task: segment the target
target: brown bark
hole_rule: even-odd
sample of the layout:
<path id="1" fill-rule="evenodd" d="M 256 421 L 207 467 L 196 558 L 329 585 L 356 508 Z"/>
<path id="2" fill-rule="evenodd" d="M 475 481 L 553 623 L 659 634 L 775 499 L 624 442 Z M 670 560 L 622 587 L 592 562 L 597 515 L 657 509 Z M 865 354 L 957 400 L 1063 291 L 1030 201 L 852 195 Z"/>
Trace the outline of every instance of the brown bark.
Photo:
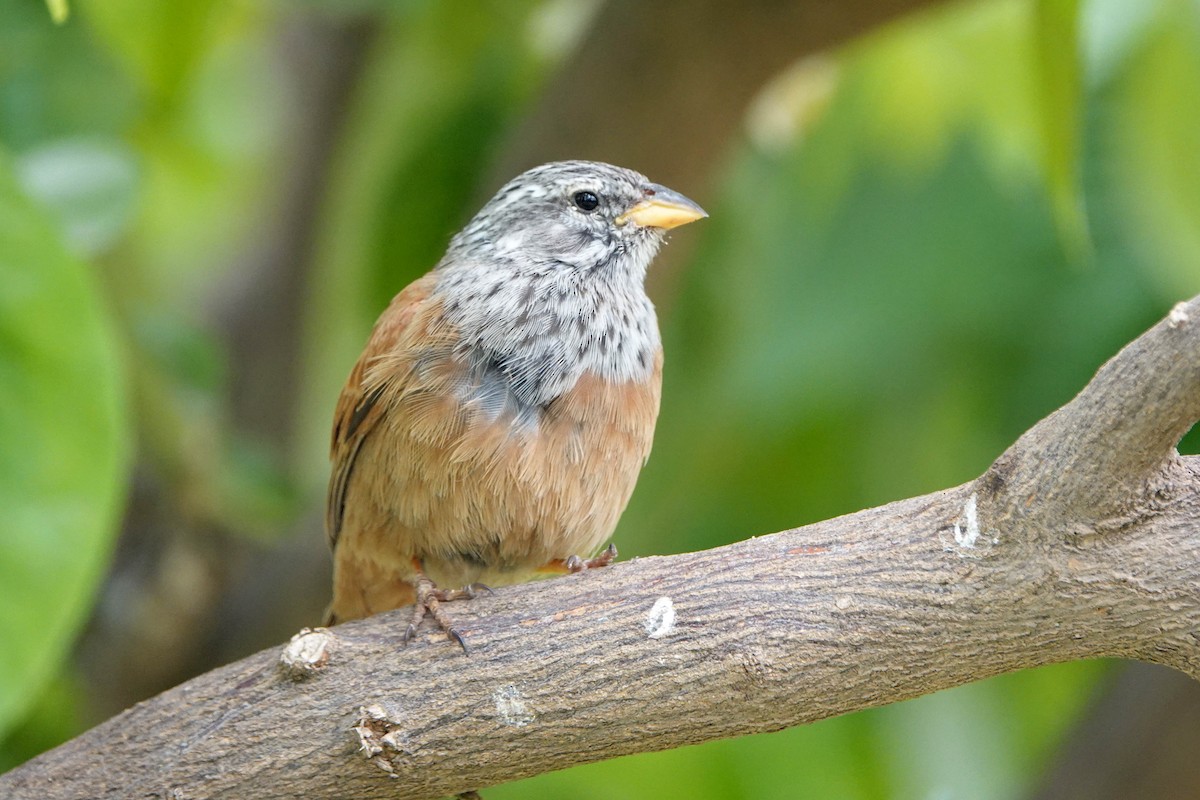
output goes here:
<path id="1" fill-rule="evenodd" d="M 1174 445 L 1200 415 L 1200 301 L 1197 296 L 1114 357 L 1075 399 L 1027 432 L 977 480 L 955 488 L 705 552 L 641 559 L 563 579 L 510 588 L 454 608 L 473 655 L 465 656 L 439 632 L 429 632 L 403 647 L 406 608 L 339 627 L 289 647 L 286 670 L 277 651 L 265 651 L 182 684 L 0 777 L 0 795 L 13 798 L 184 797 L 436 797 L 614 756 L 781 728 L 896 701 L 1014 670 L 1073 659 L 1118 656 L 1165 664 L 1200 679 L 1200 457 L 1179 457 Z"/>

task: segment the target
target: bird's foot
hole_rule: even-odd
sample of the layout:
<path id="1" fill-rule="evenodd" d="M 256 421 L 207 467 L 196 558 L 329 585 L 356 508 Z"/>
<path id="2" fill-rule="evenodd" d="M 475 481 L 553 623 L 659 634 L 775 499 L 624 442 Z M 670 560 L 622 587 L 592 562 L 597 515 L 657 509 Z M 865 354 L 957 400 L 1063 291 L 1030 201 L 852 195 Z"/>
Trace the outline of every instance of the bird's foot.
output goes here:
<path id="1" fill-rule="evenodd" d="M 572 555 L 564 561 L 564 568 L 571 573 L 577 573 L 590 569 L 608 566 L 616 560 L 618 552 L 614 544 L 610 543 L 606 549 L 596 557 L 584 559 L 577 555 Z"/>
<path id="2" fill-rule="evenodd" d="M 490 588 L 480 583 L 473 583 L 458 589 L 443 589 L 438 587 L 423 572 L 419 572 L 415 583 L 416 599 L 411 619 L 404 636 L 405 644 L 412 639 L 427 614 L 435 620 L 439 626 L 449 637 L 460 645 L 465 653 L 469 653 L 469 649 L 461 633 L 455 626 L 441 604 L 445 602 L 474 598 L 484 591 L 492 593 Z"/>

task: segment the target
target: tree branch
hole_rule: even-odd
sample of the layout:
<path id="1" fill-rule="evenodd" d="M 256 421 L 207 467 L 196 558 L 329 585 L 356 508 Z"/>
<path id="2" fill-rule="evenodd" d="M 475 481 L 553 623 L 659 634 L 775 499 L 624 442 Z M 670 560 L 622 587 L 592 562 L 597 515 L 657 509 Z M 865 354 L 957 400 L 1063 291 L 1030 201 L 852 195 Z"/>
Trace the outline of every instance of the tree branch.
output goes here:
<path id="1" fill-rule="evenodd" d="M 473 654 L 465 657 L 439 633 L 430 632 L 404 647 L 405 609 L 302 637 L 289 648 L 292 669 L 281 669 L 278 651 L 266 651 L 194 679 L 132 709 L 0 778 L 0 796 L 19 798 L 178 797 L 304 797 L 424 798 L 450 794 L 591 761 L 785 727 L 900 700 L 1009 671 L 1067 660 L 1116 655 L 1167 664 L 1200 679 L 1200 459 L 1176 454 L 1175 442 L 1200 415 L 1200 296 L 1185 304 L 1107 363 L 1078 397 L 1027 432 L 980 479 L 955 488 L 710 551 L 636 560 L 582 575 L 506 589 L 454 609 Z"/>

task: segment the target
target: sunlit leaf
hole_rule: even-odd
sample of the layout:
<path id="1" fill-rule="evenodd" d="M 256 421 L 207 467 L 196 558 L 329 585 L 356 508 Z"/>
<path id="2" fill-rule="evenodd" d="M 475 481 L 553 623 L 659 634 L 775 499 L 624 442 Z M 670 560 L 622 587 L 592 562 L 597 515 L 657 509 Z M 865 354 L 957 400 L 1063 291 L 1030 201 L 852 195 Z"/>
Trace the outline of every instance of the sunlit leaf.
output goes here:
<path id="1" fill-rule="evenodd" d="M 69 16 L 69 9 L 68 0 L 46 0 L 47 7 L 52 20 L 57 24 L 62 24 L 66 22 Z"/>
<path id="2" fill-rule="evenodd" d="M 1125 0 L 1091 0 L 1080 10 L 1081 48 L 1085 71 L 1085 82 L 1089 87 L 1101 85 L 1114 77 L 1115 73 L 1123 67 L 1132 50 L 1144 41 L 1146 33 L 1154 24 L 1156 18 L 1161 18 L 1162 5 L 1173 0 L 1142 0 L 1136 3 Z"/>
<path id="3" fill-rule="evenodd" d="M 19 190 L 9 161 L 0 159 L 0 443 L 0 642 L 0 733 L 13 724 L 54 674 L 88 609 L 111 548 L 124 482 L 127 452 L 121 372 L 114 333 L 92 274 L 63 248 L 54 225 Z"/>

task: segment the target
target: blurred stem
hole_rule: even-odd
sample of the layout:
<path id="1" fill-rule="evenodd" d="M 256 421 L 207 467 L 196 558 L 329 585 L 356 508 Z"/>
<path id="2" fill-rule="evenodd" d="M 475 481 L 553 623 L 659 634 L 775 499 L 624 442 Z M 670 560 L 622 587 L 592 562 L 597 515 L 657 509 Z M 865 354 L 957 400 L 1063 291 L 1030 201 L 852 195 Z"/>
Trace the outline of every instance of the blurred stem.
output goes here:
<path id="1" fill-rule="evenodd" d="M 238 271 L 240 285 L 254 289 L 230 295 L 222 313 L 230 353 L 233 384 L 232 415 L 235 426 L 273 443 L 283 453 L 290 443 L 302 372 L 298 352 L 307 290 L 314 261 L 311 255 L 334 151 L 345 126 L 346 110 L 375 30 L 369 21 L 336 23 L 300 17 L 287 26 L 280 44 L 289 73 L 293 76 L 292 147 L 278 191 L 275 219 L 265 221 L 265 232 L 253 252 L 251 261 Z"/>
<path id="2" fill-rule="evenodd" d="M 1090 262 L 1093 251 L 1081 181 L 1083 112 L 1082 59 L 1080 48 L 1080 16 L 1078 0 L 1038 0 L 1035 5 L 1034 32 L 1042 140 L 1042 161 L 1055 218 L 1063 245 L 1070 259 L 1079 265 Z"/>

